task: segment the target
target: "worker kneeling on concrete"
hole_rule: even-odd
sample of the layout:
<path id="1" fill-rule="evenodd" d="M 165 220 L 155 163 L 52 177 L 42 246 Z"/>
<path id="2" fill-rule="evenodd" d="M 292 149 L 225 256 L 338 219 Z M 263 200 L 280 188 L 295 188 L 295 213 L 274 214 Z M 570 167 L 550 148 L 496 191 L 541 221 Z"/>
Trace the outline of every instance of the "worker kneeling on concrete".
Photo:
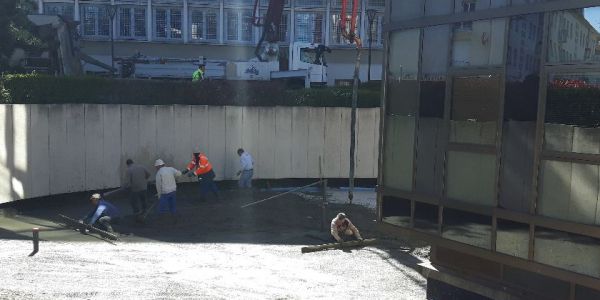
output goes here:
<path id="1" fill-rule="evenodd" d="M 342 211 L 331 221 L 331 234 L 336 242 L 342 242 L 352 240 L 358 240 L 362 241 L 363 239 L 360 234 L 357 228 L 346 216 Z"/>
<path id="2" fill-rule="evenodd" d="M 114 233 L 114 231 L 111 224 L 118 223 L 120 219 L 120 212 L 118 208 L 109 202 L 103 199 L 100 194 L 96 193 L 90 197 L 90 202 L 94 205 L 94 209 L 80 222 L 94 226 L 102 230 Z"/>

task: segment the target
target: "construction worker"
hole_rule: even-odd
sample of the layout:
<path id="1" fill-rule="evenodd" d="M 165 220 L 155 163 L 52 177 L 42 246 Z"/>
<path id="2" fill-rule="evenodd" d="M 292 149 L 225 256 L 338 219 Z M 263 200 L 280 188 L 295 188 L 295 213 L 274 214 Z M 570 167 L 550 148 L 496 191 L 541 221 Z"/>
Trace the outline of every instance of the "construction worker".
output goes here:
<path id="1" fill-rule="evenodd" d="M 80 223 L 88 224 L 97 227 L 102 230 L 112 233 L 115 233 L 110 223 L 118 223 L 120 218 L 120 212 L 118 208 L 109 202 L 103 199 L 100 194 L 96 193 L 89 198 L 94 208 L 89 214 L 80 221 Z"/>
<path id="2" fill-rule="evenodd" d="M 343 242 L 352 239 L 358 240 L 362 241 L 363 239 L 360 234 L 357 228 L 353 224 L 346 216 L 344 212 L 340 212 L 331 222 L 331 234 L 335 241 L 339 242 Z"/>
<path id="3" fill-rule="evenodd" d="M 134 163 L 132 159 L 127 159 L 126 164 L 127 166 L 125 187 L 129 189 L 130 195 L 130 202 L 134 215 L 140 215 L 146 212 L 147 208 L 146 196 L 147 192 L 147 181 L 150 176 L 149 172 L 144 166 L 140 165 Z M 138 200 L 141 205 L 142 210 L 140 212 L 138 205 Z"/>
<path id="4" fill-rule="evenodd" d="M 208 159 L 206 155 L 197 150 L 193 153 L 191 162 L 186 166 L 188 167 L 181 172 L 184 174 L 188 174 L 189 178 L 196 175 L 200 183 L 201 193 L 201 199 L 204 200 L 207 193 L 210 191 L 214 194 L 217 199 L 219 199 L 218 189 L 215 183 L 214 184 L 214 179 L 216 176 Z"/>
<path id="5" fill-rule="evenodd" d="M 176 221 L 175 217 L 176 211 L 176 191 L 177 187 L 176 182 L 176 178 L 182 175 L 180 171 L 174 168 L 165 166 L 165 163 L 161 159 L 157 159 L 154 164 L 155 168 L 157 169 L 156 178 L 156 184 L 157 194 L 159 201 L 158 209 L 160 214 L 170 213 L 175 223 Z"/>
<path id="6" fill-rule="evenodd" d="M 197 70 L 193 73 L 192 77 L 192 81 L 194 82 L 201 81 L 205 79 L 205 66 L 204 64 L 200 64 Z"/>
<path id="7" fill-rule="evenodd" d="M 238 183 L 239 188 L 252 188 L 252 183 L 251 183 L 253 175 L 253 168 L 254 162 L 252 156 L 248 152 L 241 148 L 237 149 L 237 153 L 240 157 L 240 169 L 237 173 L 238 176 L 240 176 Z"/>

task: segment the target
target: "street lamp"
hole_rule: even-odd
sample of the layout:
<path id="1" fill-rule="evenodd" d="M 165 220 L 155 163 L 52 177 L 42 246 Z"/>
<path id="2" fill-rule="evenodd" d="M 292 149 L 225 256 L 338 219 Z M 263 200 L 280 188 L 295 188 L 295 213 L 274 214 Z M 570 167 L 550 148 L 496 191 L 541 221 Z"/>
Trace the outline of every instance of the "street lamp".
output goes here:
<path id="1" fill-rule="evenodd" d="M 369 37 L 368 48 L 369 46 L 368 53 L 368 76 L 367 81 L 370 82 L 371 78 L 371 67 L 372 49 L 372 45 L 373 33 L 372 26 L 373 28 L 373 23 L 377 14 L 377 11 L 373 9 L 369 9 L 366 11 L 367 15 L 369 24 Z"/>
<path id="2" fill-rule="evenodd" d="M 117 5 L 113 4 L 107 6 L 107 8 L 110 19 L 110 33 L 111 53 L 111 67 L 112 67 L 111 71 L 111 75 L 114 76 L 114 19 L 116 15 L 118 9 Z"/>

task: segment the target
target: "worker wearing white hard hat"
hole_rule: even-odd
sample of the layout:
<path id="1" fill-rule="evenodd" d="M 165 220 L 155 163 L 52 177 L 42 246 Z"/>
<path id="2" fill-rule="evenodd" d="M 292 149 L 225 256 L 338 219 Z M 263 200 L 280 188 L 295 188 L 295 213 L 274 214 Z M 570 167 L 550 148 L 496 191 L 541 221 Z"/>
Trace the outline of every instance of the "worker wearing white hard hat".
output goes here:
<path id="1" fill-rule="evenodd" d="M 159 213 L 170 213 L 174 219 L 176 212 L 176 191 L 177 187 L 176 182 L 176 178 L 182 175 L 180 171 L 174 168 L 165 166 L 164 160 L 157 159 L 154 164 L 155 168 L 157 169 L 156 178 L 156 183 L 157 195 L 159 199 L 159 206 L 158 204 Z"/>

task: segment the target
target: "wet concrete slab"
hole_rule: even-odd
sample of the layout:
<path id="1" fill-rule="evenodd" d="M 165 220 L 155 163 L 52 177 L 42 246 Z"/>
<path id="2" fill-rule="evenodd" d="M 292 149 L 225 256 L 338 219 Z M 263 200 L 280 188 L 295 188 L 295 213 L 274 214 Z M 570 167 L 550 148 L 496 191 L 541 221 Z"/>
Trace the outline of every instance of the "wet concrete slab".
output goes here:
<path id="1" fill-rule="evenodd" d="M 239 206 L 273 195 L 272 191 L 223 191 L 220 200 L 212 199 L 202 202 L 197 197 L 198 187 L 195 183 L 181 184 L 178 193 L 179 222 L 175 225 L 161 220 L 157 214 L 150 214 L 146 224 L 136 224 L 132 216 L 127 216 L 114 228 L 122 234 L 119 241 L 110 243 L 90 235 L 84 235 L 58 224 L 57 214 L 61 213 L 77 218 L 90 209 L 86 193 L 66 195 L 36 203 L 18 203 L 10 207 L 3 207 L 0 222 L 0 298 L 37 299 L 181 299 L 312 299 L 338 297 L 353 299 L 425 299 L 426 281 L 418 272 L 418 265 L 423 260 L 408 253 L 403 242 L 382 240 L 376 245 L 357 249 L 335 250 L 306 254 L 299 252 L 302 246 L 321 244 L 330 237 L 326 230 L 321 232 L 321 216 L 320 199 L 293 194 L 243 209 Z M 345 211 L 366 237 L 380 237 L 376 230 L 373 209 L 358 205 L 348 205 L 334 201 L 328 206 L 326 225 L 338 211 Z M 40 250 L 34 257 L 27 256 L 32 251 L 31 227 L 40 227 Z M 109 199 L 128 215 L 131 211 L 125 195 Z"/>

